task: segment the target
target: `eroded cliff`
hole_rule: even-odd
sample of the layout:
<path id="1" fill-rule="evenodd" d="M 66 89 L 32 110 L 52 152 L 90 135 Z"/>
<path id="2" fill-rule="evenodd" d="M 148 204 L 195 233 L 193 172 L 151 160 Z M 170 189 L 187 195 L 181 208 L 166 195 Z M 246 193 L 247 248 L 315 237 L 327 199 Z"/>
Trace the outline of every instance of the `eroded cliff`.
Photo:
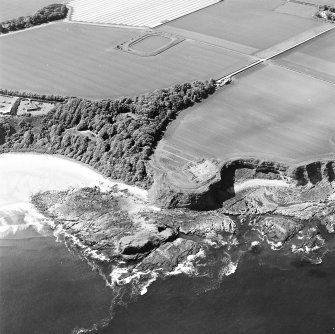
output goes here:
<path id="1" fill-rule="evenodd" d="M 291 166 L 283 163 L 278 163 L 271 161 L 264 161 L 256 159 L 237 159 L 228 161 L 224 163 L 217 161 L 210 161 L 212 168 L 209 174 L 197 179 L 197 175 L 190 176 L 190 170 L 194 170 L 194 166 L 200 166 L 204 164 L 204 160 L 194 163 L 186 165 L 179 175 L 171 174 L 166 170 L 156 167 L 153 162 L 151 167 L 154 171 L 154 181 L 153 185 L 149 191 L 150 200 L 161 207 L 169 208 L 176 207 L 181 207 L 196 210 L 212 210 L 220 208 L 223 202 L 235 196 L 235 193 L 241 183 L 249 181 L 250 186 L 253 179 L 253 185 L 270 185 L 272 181 L 281 181 L 296 187 L 323 185 L 331 186 L 335 178 L 335 162 L 330 160 L 311 162 L 299 165 L 295 165 Z"/>

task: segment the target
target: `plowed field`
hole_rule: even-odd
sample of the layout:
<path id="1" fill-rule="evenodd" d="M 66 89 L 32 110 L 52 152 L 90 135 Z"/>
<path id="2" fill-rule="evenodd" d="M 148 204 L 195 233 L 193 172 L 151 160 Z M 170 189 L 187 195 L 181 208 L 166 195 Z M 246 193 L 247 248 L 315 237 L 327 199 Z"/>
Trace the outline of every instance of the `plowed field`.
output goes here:
<path id="1" fill-rule="evenodd" d="M 171 22 L 160 28 L 171 27 L 206 35 L 238 44 L 247 46 L 258 50 L 262 50 L 284 41 L 307 30 L 312 29 L 323 23 L 317 20 L 279 13 L 274 10 L 283 4 L 282 0 L 226 0 L 219 3 Z"/>
<path id="2" fill-rule="evenodd" d="M 335 147 L 335 123 L 333 101 L 335 86 L 318 79 L 310 78 L 303 74 L 273 65 L 262 65 L 262 66 L 242 75 L 231 85 L 227 86 L 200 105 L 187 110 L 169 127 L 165 136 L 158 146 L 155 155 L 156 160 L 170 170 L 178 171 L 185 162 L 205 158 L 218 158 L 224 160 L 235 157 L 253 157 L 283 161 L 298 162 L 321 157 L 333 154 Z"/>
<path id="3" fill-rule="evenodd" d="M 114 28 L 80 24 L 68 24 L 61 22 L 35 29 L 23 31 L 12 35 L 8 34 L 0 38 L 0 87 L 15 90 L 24 90 L 47 94 L 55 94 L 95 98 L 118 97 L 124 95 L 136 95 L 182 82 L 220 77 L 246 65 L 253 61 L 250 57 L 239 54 L 214 46 L 192 41 L 184 41 L 154 57 L 141 57 L 118 50 L 113 47 L 118 44 L 140 34 L 139 30 Z"/>

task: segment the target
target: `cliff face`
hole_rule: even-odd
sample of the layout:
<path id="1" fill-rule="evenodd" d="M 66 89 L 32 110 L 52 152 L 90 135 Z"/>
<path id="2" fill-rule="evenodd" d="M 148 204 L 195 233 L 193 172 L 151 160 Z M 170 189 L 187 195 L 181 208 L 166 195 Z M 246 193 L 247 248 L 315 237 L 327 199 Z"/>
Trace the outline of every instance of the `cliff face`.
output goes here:
<path id="1" fill-rule="evenodd" d="M 335 180 L 335 161 L 317 161 L 308 164 L 302 165 L 288 169 L 287 175 L 296 181 L 297 186 L 303 186 L 309 184 L 315 185 L 321 181 L 332 182 Z"/>
<path id="2" fill-rule="evenodd" d="M 149 191 L 149 196 L 152 202 L 161 207 L 168 208 L 178 207 L 199 210 L 213 210 L 222 207 L 223 202 L 235 196 L 235 192 L 239 185 L 246 181 L 257 180 L 278 180 L 297 187 L 302 187 L 310 185 L 316 186 L 320 183 L 327 183 L 331 184 L 335 179 L 335 162 L 331 161 L 318 161 L 296 166 L 291 166 L 271 161 L 263 161 L 255 159 L 238 159 L 229 161 L 225 163 L 216 163 L 217 168 L 215 175 L 209 179 L 197 184 L 193 182 L 186 183 L 184 179 L 182 185 L 168 173 L 160 169 L 155 169 L 153 185 Z"/>
<path id="3" fill-rule="evenodd" d="M 149 191 L 149 197 L 152 202 L 162 208 L 186 208 L 198 210 L 211 210 L 219 207 L 223 200 L 229 196 L 226 185 L 224 183 L 221 179 L 219 174 L 209 183 L 200 185 L 196 188 L 186 189 L 188 188 L 180 188 L 171 182 L 166 174 L 163 173 L 159 175 L 155 175 L 153 185 Z"/>
<path id="4" fill-rule="evenodd" d="M 199 235 L 206 231 L 205 235 L 217 241 L 220 234 L 217 228 L 224 225 L 235 226 L 235 233 L 239 234 L 247 227 L 255 232 L 275 250 L 283 248 L 299 254 L 315 263 L 319 263 L 327 250 L 323 233 L 334 233 L 335 223 L 335 162 L 331 160 L 318 161 L 292 166 L 270 161 L 262 161 L 255 159 L 237 159 L 220 164 L 216 163 L 217 168 L 214 177 L 203 180 L 197 184 L 193 182 L 181 182 L 182 186 L 178 186 L 178 179 L 174 179 L 167 173 L 161 172 L 156 174 L 154 184 L 150 191 L 151 200 L 160 206 L 169 208 L 178 207 L 195 210 L 190 212 L 208 211 L 208 217 L 204 219 L 200 226 L 195 216 L 188 223 L 179 224 L 179 231 Z M 236 222 L 227 223 L 233 216 Z M 219 217 L 219 225 L 215 220 Z"/>

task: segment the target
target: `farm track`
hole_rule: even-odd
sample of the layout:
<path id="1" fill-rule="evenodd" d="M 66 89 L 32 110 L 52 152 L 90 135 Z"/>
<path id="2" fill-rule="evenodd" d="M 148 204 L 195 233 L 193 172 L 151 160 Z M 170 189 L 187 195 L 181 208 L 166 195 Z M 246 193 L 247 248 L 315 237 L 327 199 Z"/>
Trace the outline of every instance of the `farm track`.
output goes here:
<path id="1" fill-rule="evenodd" d="M 58 22 L 56 21 L 52 21 L 54 22 L 50 22 L 42 24 L 35 26 L 30 27 L 22 30 L 12 31 L 4 34 L 0 34 L 0 38 L 4 38 L 4 37 L 13 35 L 18 34 L 20 33 L 29 31 L 38 29 L 43 28 L 47 26 L 57 24 Z"/>
<path id="2" fill-rule="evenodd" d="M 180 28 L 178 28 L 171 26 L 164 26 L 161 30 L 169 33 L 194 40 L 211 45 L 224 48 L 224 49 L 228 49 L 237 53 L 245 55 L 245 54 L 250 55 L 257 52 L 258 49 L 230 41 L 204 34 L 199 33 Z"/>

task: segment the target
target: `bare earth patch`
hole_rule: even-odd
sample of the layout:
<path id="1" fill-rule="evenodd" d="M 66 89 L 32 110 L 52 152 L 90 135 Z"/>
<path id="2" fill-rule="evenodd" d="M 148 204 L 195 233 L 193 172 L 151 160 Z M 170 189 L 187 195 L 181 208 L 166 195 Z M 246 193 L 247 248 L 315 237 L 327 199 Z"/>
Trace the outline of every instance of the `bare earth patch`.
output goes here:
<path id="1" fill-rule="evenodd" d="M 29 113 L 34 116 L 47 114 L 50 111 L 54 108 L 55 104 L 51 103 L 44 102 L 31 99 L 22 99 L 19 106 L 17 110 L 17 115 L 23 115 Z"/>
<path id="2" fill-rule="evenodd" d="M 195 163 L 190 163 L 184 167 L 184 174 L 189 175 L 190 181 L 194 182 L 199 183 L 210 180 L 210 179 L 214 177 L 217 172 L 217 166 L 215 163 L 204 159 L 199 162 Z"/>
<path id="3" fill-rule="evenodd" d="M 12 109 L 14 104 L 18 99 L 17 97 L 8 96 L 2 95 L 0 95 L 0 115 L 5 115 L 10 113 Z"/>

